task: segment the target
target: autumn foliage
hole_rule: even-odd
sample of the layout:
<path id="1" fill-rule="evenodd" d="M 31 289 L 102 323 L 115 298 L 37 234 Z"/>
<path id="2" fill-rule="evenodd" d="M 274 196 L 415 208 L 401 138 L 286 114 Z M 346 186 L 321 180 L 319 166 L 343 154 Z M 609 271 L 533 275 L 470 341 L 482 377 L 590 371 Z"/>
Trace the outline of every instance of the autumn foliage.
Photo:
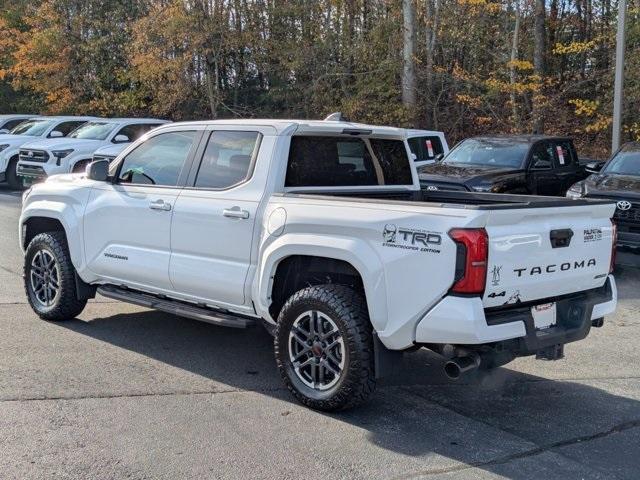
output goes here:
<path id="1" fill-rule="evenodd" d="M 534 69 L 535 0 L 488 1 L 484 0 L 131 0 L 0 0 L 0 110 L 119 116 L 158 116 L 176 120 L 235 117 L 287 117 L 320 118 L 333 111 L 341 111 L 354 120 L 396 125 L 443 129 L 453 141 L 475 134 L 494 132 L 530 132 L 534 127 L 533 111 L 538 108 L 546 132 L 575 135 L 584 153 L 606 157 L 610 135 L 616 8 L 613 0 L 545 0 L 544 5 L 544 70 Z M 630 2 L 625 109 L 625 136 L 639 138 L 640 68 L 640 5 Z M 402 102 L 404 40 L 413 38 L 411 58 L 416 91 L 410 103 Z M 414 8 L 411 36 L 403 35 L 403 10 Z"/>

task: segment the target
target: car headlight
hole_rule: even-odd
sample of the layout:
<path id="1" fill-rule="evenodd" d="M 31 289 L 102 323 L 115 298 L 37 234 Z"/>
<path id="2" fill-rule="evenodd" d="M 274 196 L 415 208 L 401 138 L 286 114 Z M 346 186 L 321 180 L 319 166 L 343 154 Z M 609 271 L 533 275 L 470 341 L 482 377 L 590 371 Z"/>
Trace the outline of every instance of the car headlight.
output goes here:
<path id="1" fill-rule="evenodd" d="M 11 145 L 7 144 L 1 144 L 0 147 L 0 152 L 1 152 L 7 149 Z"/>
<path id="2" fill-rule="evenodd" d="M 494 193 L 498 192 L 499 188 L 498 186 L 486 185 L 479 185 L 477 186 L 473 186 L 471 187 L 473 191 L 477 192 L 488 193 Z"/>
<path id="3" fill-rule="evenodd" d="M 569 188 L 566 194 L 566 197 L 571 198 L 579 198 L 583 197 L 586 193 L 585 189 L 586 189 L 584 182 L 578 182 Z"/>
<path id="4" fill-rule="evenodd" d="M 58 159 L 60 159 L 64 158 L 70 154 L 75 150 L 72 149 L 69 149 L 65 150 L 54 150 L 51 152 L 54 157 Z"/>

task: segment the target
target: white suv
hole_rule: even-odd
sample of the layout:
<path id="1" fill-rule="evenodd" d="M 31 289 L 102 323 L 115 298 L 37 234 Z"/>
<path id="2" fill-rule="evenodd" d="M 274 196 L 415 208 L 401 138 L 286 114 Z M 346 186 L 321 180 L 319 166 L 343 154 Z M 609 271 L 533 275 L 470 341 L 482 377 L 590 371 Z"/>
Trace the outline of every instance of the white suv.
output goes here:
<path id="1" fill-rule="evenodd" d="M 17 174 L 17 165 L 19 158 L 19 150 L 21 146 L 37 139 L 53 139 L 67 136 L 78 127 L 91 120 L 97 120 L 97 117 L 79 116 L 55 116 L 51 117 L 36 117 L 25 120 L 24 119 L 8 133 L 0 134 L 0 182 L 7 182 L 11 188 L 19 188 L 23 184 Z"/>
<path id="2" fill-rule="evenodd" d="M 59 138 L 33 142 L 23 145 L 20 150 L 17 174 L 32 179 L 43 178 L 56 174 L 82 171 L 91 160 L 94 152 L 103 146 L 118 144 L 127 144 L 137 139 L 150 130 L 167 122 L 166 120 L 152 119 L 116 118 L 112 119 L 100 119 L 89 122 L 74 131 L 66 138 Z"/>

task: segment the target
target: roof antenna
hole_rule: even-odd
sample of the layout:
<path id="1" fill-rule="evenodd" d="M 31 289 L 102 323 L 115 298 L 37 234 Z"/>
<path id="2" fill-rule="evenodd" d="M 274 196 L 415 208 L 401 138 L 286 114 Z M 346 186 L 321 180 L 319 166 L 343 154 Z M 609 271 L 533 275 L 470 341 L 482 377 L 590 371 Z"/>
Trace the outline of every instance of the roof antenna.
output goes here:
<path id="1" fill-rule="evenodd" d="M 343 112 L 335 112 L 324 118 L 324 121 L 339 121 L 346 122 L 350 121 L 341 113 Z"/>

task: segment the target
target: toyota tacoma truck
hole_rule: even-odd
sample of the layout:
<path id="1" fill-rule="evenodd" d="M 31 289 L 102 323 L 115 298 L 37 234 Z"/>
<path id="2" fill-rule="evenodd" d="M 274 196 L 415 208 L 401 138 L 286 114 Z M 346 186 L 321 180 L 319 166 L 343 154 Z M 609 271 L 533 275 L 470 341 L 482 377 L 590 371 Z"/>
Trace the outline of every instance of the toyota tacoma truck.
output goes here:
<path id="1" fill-rule="evenodd" d="M 564 196 L 568 188 L 589 175 L 586 171 L 586 162 L 591 160 L 579 160 L 573 142 L 570 138 L 536 135 L 500 135 L 469 138 L 456 145 L 440 162 L 429 164 L 419 169 L 419 176 L 423 188 L 433 190 L 437 189 L 499 193 Z"/>
<path id="2" fill-rule="evenodd" d="M 97 292 L 104 296 L 222 326 L 243 328 L 260 321 L 273 334 L 276 363 L 286 387 L 307 407 L 332 411 L 353 406 L 371 396 L 378 378 L 394 370 L 402 353 L 425 347 L 445 356 L 444 371 L 453 379 L 473 369 L 498 367 L 522 355 L 559 360 L 565 344 L 582 339 L 616 308 L 617 296 L 612 270 L 615 228 L 610 219 L 615 207 L 610 201 L 421 190 L 404 130 L 336 121 L 223 120 L 169 124 L 153 130 L 123 151 L 114 161 L 93 161 L 84 173 L 55 175 L 25 191 L 19 225 L 27 300 L 40 318 L 54 322 L 76 317 Z"/>

